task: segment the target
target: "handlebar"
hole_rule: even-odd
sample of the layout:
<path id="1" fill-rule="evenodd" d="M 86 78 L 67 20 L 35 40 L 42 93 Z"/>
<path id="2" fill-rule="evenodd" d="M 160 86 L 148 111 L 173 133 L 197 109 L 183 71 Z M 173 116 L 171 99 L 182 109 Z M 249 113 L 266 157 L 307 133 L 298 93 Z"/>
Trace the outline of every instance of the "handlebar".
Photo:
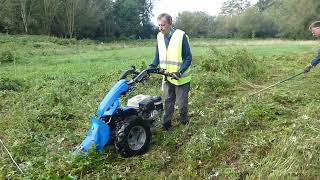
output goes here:
<path id="1" fill-rule="evenodd" d="M 126 79 L 127 76 L 133 74 L 137 76 L 139 73 L 136 69 L 135 66 L 131 66 L 130 69 L 129 69 L 125 71 L 120 75 L 119 80 L 124 79 Z"/>
<path id="2" fill-rule="evenodd" d="M 166 76 L 172 77 L 172 73 L 167 72 L 166 69 L 158 68 L 148 68 L 150 69 L 146 69 L 150 75 L 152 72 L 154 74 L 158 74 Z"/>
<path id="3" fill-rule="evenodd" d="M 153 74 L 158 74 L 166 76 L 173 77 L 171 73 L 166 72 L 166 70 L 165 69 L 157 68 L 149 68 L 147 69 L 146 69 L 142 71 L 136 76 L 131 80 L 128 83 L 128 85 L 132 85 L 139 82 L 143 82 L 145 80 L 148 75 Z"/>

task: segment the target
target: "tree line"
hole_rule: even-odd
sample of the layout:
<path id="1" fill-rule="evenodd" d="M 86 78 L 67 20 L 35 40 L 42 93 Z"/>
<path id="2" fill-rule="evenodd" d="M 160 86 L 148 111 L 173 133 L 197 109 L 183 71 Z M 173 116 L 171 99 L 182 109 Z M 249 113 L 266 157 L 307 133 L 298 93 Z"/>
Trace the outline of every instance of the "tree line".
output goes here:
<path id="1" fill-rule="evenodd" d="M 0 33 L 17 34 L 38 34 L 80 39 L 87 38 L 104 40 L 115 39 L 129 39 L 154 38 L 157 32 L 157 28 L 151 21 L 154 0 L 0 0 Z M 176 27 L 183 29 L 192 37 L 219 38 L 279 38 L 302 39 L 312 38 L 307 30 L 310 23 L 316 20 L 320 20 L 320 0 L 258 0 L 256 4 L 250 4 L 249 0 L 226 0 L 221 8 L 221 13 L 216 16 L 212 16 L 204 12 L 189 12 L 187 11 L 179 13 L 174 23 Z"/>
<path id="2" fill-rule="evenodd" d="M 60 37 L 74 38 L 86 38 L 97 39 L 132 38 L 150 38 L 155 32 L 154 26 L 150 20 L 151 13 L 153 6 L 153 0 L 0 0 L 0 32 L 11 34 L 35 34 L 52 35 Z"/>
<path id="3" fill-rule="evenodd" d="M 260 0 L 252 6 L 248 0 L 226 0 L 221 8 L 221 13 L 217 16 L 211 16 L 204 12 L 185 12 L 179 13 L 176 19 L 176 25 L 177 27 L 185 30 L 190 36 L 195 37 L 227 38 L 278 38 L 301 39 L 313 38 L 308 31 L 308 27 L 313 21 L 320 20 L 320 0 Z"/>

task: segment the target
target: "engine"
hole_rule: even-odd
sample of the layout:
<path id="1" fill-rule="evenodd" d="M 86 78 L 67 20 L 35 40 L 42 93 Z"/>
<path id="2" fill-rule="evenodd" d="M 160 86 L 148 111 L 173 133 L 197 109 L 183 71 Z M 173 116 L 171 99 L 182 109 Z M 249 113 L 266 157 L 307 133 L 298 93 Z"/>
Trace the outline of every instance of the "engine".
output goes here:
<path id="1" fill-rule="evenodd" d="M 137 108 L 135 109 L 139 109 L 139 116 L 147 120 L 154 120 L 155 117 L 159 115 L 161 115 L 161 113 L 163 109 L 163 103 L 161 102 L 161 98 L 162 97 L 158 96 L 140 95 L 142 94 L 138 95 L 137 95 L 129 99 L 127 103 L 127 106 Z"/>

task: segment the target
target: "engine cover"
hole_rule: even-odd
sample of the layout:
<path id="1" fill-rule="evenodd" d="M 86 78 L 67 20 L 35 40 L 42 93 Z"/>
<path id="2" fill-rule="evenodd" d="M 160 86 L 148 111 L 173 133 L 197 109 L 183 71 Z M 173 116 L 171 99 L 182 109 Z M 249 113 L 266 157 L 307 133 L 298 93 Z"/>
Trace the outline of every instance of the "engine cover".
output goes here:
<path id="1" fill-rule="evenodd" d="M 137 108 L 139 108 L 139 104 L 143 101 L 151 97 L 152 96 L 146 95 L 138 94 L 140 95 L 137 95 L 129 99 L 127 103 L 127 106 Z"/>

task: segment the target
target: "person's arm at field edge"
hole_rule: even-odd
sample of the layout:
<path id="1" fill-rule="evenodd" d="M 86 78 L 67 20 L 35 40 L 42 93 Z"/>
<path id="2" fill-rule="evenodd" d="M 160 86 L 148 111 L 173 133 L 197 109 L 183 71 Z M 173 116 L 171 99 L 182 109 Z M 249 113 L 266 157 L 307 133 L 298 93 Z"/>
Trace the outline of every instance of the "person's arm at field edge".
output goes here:
<path id="1" fill-rule="evenodd" d="M 318 54 L 311 62 L 311 63 L 304 68 L 304 72 L 306 73 L 310 71 L 313 67 L 317 66 L 318 63 L 319 65 L 320 59 L 320 52 L 318 52 Z"/>
<path id="2" fill-rule="evenodd" d="M 319 65 L 320 59 L 320 52 L 318 52 L 318 55 L 311 61 L 311 65 L 315 67 L 318 63 Z"/>

